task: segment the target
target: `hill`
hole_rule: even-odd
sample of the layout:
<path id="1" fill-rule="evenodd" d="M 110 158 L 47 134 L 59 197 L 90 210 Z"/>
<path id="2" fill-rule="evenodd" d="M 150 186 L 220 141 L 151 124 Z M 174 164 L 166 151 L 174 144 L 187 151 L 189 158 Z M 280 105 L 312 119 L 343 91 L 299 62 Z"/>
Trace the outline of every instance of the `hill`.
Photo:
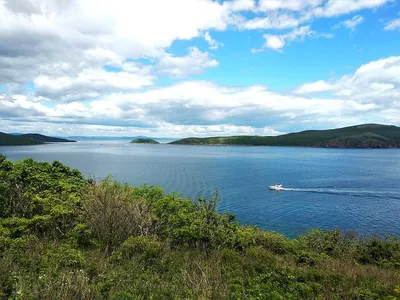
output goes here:
<path id="1" fill-rule="evenodd" d="M 131 143 L 146 144 L 158 144 L 160 143 L 152 139 L 148 138 L 138 138 L 133 140 L 132 139 Z"/>
<path id="2" fill-rule="evenodd" d="M 62 138 L 51 137 L 39 134 L 34 134 L 30 133 L 28 134 L 24 134 L 20 135 L 20 136 L 32 139 L 33 140 L 44 143 L 50 143 L 67 142 L 77 142 L 74 140 L 70 140 Z"/>
<path id="3" fill-rule="evenodd" d="M 0 154 L 0 299 L 300 299 L 400 299 L 400 240 L 395 237 L 360 237 L 353 232 L 313 230 L 293 240 L 280 234 L 240 225 L 232 214 L 217 212 L 218 194 L 211 198 L 194 200 L 181 198 L 176 194 L 167 194 L 160 188 L 149 186 L 133 187 L 107 179 L 98 183 L 83 177 L 81 173 L 58 162 L 37 162 L 27 159 L 13 163 Z"/>
<path id="4" fill-rule="evenodd" d="M 0 146 L 12 146 L 31 145 L 35 145 L 47 143 L 68 142 L 75 142 L 75 141 L 59 138 L 49 137 L 44 135 L 38 134 L 29 134 L 13 135 L 0 132 Z"/>
<path id="5" fill-rule="evenodd" d="M 172 142 L 169 144 L 194 145 L 240 145 L 263 146 L 293 146 L 310 147 L 333 148 L 400 148 L 400 127 L 376 124 L 365 124 L 355 126 L 326 130 L 311 130 L 277 136 L 242 136 L 220 137 L 198 138 L 187 138 Z"/>
<path id="6" fill-rule="evenodd" d="M 27 137 L 21 136 L 17 136 L 11 135 L 4 133 L 0 132 L 0 146 L 12 146 L 31 145 L 35 145 L 42 144 L 44 143 L 34 140 L 33 140 Z"/>

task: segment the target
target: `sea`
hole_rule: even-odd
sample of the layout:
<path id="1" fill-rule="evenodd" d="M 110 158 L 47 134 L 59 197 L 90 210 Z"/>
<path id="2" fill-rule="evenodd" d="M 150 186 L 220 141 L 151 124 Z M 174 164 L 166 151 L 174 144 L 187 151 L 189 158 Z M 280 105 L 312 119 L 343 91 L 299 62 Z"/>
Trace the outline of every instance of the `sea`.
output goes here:
<path id="1" fill-rule="evenodd" d="M 296 237 L 315 228 L 330 230 L 337 228 L 367 236 L 386 234 L 400 236 L 400 149 L 332 149 L 289 147 L 211 146 L 206 146 L 130 144 L 127 140 L 109 141 L 91 141 L 86 140 L 75 143 L 62 143 L 33 146 L 0 147 L 0 152 L 13 161 L 25 158 L 51 162 L 57 160 L 69 166 L 80 170 L 84 176 L 100 180 L 110 175 L 116 180 L 135 186 L 146 184 L 160 186 L 167 192 L 175 192 L 194 200 L 200 197 L 208 198 L 218 191 L 220 199 L 218 208 L 220 212 L 229 211 L 235 215 L 240 223 L 278 232 L 290 237 Z M 281 183 L 285 188 L 281 191 L 271 191 L 268 186 Z"/>

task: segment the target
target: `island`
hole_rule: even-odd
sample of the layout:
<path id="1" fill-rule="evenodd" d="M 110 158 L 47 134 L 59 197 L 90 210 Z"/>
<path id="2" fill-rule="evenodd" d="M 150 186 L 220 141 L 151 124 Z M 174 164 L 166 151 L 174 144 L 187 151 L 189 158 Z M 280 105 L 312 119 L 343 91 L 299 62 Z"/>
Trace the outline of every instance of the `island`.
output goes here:
<path id="1" fill-rule="evenodd" d="M 148 138 L 138 138 L 133 140 L 129 143 L 144 144 L 158 144 L 160 143 L 152 139 Z"/>
<path id="2" fill-rule="evenodd" d="M 51 137 L 39 134 L 35 134 L 31 133 L 29 134 L 25 134 L 13 135 L 1 132 L 0 133 L 0 146 L 18 146 L 33 145 L 37 145 L 49 143 L 56 143 L 75 142 L 77 141 L 71 140 L 61 138 Z"/>
<path id="3" fill-rule="evenodd" d="M 331 148 L 400 148 L 400 127 L 390 125 L 372 124 L 364 124 L 360 125 L 328 130 L 311 130 L 275 136 L 240 136 L 218 137 L 196 138 L 186 138 L 172 142 L 169 144 L 186 145 L 234 145 L 257 146 L 289 146 L 308 147 Z"/>

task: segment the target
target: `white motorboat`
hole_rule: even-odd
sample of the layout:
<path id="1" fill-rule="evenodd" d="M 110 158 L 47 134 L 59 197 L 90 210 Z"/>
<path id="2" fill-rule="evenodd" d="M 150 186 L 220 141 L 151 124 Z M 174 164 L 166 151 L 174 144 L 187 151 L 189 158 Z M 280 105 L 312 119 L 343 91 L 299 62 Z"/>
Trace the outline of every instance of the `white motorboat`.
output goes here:
<path id="1" fill-rule="evenodd" d="M 275 190 L 279 191 L 283 190 L 282 184 L 275 184 L 277 185 L 273 185 L 269 186 L 270 191 L 271 190 Z"/>

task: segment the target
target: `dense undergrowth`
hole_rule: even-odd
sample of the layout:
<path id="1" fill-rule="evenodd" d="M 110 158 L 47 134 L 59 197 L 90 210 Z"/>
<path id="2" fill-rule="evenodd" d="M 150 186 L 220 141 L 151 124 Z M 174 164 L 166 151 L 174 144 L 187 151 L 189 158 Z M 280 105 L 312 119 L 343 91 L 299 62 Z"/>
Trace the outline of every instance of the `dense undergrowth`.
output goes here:
<path id="1" fill-rule="evenodd" d="M 160 188 L 147 186 L 131 187 L 108 179 L 98 183 L 83 178 L 79 171 L 71 169 L 56 161 L 51 164 L 25 160 L 13 163 L 0 154 L 0 299 L 13 299 L 400 299 L 400 241 L 393 237 L 377 237 L 364 239 L 350 233 L 314 230 L 296 239 L 289 239 L 280 234 L 239 225 L 231 214 L 217 214 L 216 209 L 218 196 L 194 201 L 171 194 L 165 194 Z"/>

